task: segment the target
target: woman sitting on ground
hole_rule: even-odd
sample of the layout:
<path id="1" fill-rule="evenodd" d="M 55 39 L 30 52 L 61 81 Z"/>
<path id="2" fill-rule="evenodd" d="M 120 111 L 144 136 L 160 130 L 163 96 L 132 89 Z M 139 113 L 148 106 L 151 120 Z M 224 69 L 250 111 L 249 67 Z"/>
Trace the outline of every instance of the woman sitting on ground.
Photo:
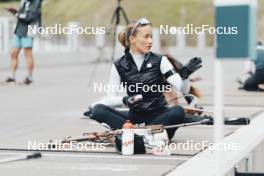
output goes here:
<path id="1" fill-rule="evenodd" d="M 128 118 L 133 124 L 143 124 L 148 125 L 152 124 L 173 125 L 183 123 L 185 115 L 184 109 L 180 106 L 167 107 L 167 103 L 163 94 L 164 89 L 157 89 L 165 85 L 164 76 L 167 82 L 178 90 L 186 94 L 190 91 L 189 75 L 201 67 L 201 58 L 194 58 L 185 66 L 181 69 L 180 74 L 176 72 L 172 65 L 165 56 L 153 53 L 150 51 L 152 44 L 152 27 L 150 22 L 147 19 L 143 18 L 136 22 L 132 23 L 123 31 L 119 35 L 119 40 L 125 48 L 125 54 L 114 63 L 111 70 L 109 85 L 114 86 L 122 84 L 127 86 L 125 86 L 128 96 L 121 97 L 116 94 L 119 92 L 108 92 L 104 103 L 93 106 L 91 118 L 101 123 L 106 123 L 112 128 L 117 129 L 121 128 Z M 121 103 L 125 104 L 129 109 L 128 114 L 123 114 L 106 105 L 122 104 Z M 167 129 L 168 138 L 172 138 L 176 130 L 177 129 Z"/>
<path id="2" fill-rule="evenodd" d="M 264 91 L 264 48 L 262 42 L 259 41 L 257 45 L 257 57 L 255 61 L 255 64 L 256 68 L 255 72 L 251 74 L 251 76 L 243 83 L 241 80 L 240 82 L 242 85 L 243 86 L 239 88 L 242 89 L 249 91 Z"/>

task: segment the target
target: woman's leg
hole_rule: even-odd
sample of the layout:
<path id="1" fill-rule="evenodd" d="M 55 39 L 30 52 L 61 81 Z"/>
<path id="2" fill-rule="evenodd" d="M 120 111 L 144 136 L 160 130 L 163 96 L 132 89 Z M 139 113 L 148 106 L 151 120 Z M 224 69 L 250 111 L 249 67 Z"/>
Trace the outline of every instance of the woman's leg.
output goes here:
<path id="1" fill-rule="evenodd" d="M 26 60 L 28 73 L 28 78 L 32 79 L 32 75 L 34 67 L 34 61 L 32 52 L 32 48 L 24 48 L 24 52 Z"/>
<path id="2" fill-rule="evenodd" d="M 122 128 L 123 124 L 125 123 L 128 118 L 127 114 L 121 113 L 107 106 L 102 104 L 97 104 L 99 105 L 95 105 L 92 110 L 92 114 L 93 114 L 91 118 L 95 120 L 100 123 L 104 123 L 108 124 L 111 128 L 118 129 Z"/>
<path id="3" fill-rule="evenodd" d="M 165 126 L 169 125 L 173 125 L 180 124 L 184 122 L 185 113 L 183 108 L 180 106 L 175 106 L 170 108 L 162 114 L 153 120 L 150 124 L 153 125 L 161 124 Z M 169 139 L 171 139 L 174 135 L 174 134 L 177 129 L 178 128 L 174 128 L 172 129 L 168 129 L 167 131 Z"/>
<path id="4" fill-rule="evenodd" d="M 255 72 L 257 78 L 258 84 L 264 84 L 264 69 L 260 69 L 262 70 L 256 70 L 256 74 Z"/>
<path id="5" fill-rule="evenodd" d="M 258 80 L 256 76 L 256 72 L 255 74 L 248 78 L 245 82 L 243 87 L 245 90 L 252 91 L 257 91 L 258 89 Z"/>
<path id="6" fill-rule="evenodd" d="M 15 81 L 16 77 L 15 79 L 16 73 L 16 69 L 17 71 L 19 61 L 18 60 L 18 56 L 20 52 L 21 49 L 19 48 L 13 48 L 11 51 L 11 69 L 12 73 L 9 78 L 12 78 L 12 79 L 8 79 L 10 80 L 14 79 L 12 80 Z"/>

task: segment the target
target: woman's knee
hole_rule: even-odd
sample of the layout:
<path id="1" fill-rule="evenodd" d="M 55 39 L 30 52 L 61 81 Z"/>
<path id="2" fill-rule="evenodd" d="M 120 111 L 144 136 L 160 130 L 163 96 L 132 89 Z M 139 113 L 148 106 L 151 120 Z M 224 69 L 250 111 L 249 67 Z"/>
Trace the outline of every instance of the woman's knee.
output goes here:
<path id="1" fill-rule="evenodd" d="M 99 121 L 103 119 L 106 115 L 108 107 L 106 105 L 100 104 L 98 104 L 94 106 L 92 110 L 92 118 L 96 120 L 100 120 Z"/>
<path id="2" fill-rule="evenodd" d="M 258 85 L 255 83 L 245 83 L 243 88 L 248 91 L 254 91 L 258 90 Z"/>
<path id="3" fill-rule="evenodd" d="M 244 88 L 246 90 L 250 91 L 254 91 L 258 89 L 258 83 L 255 75 L 252 76 L 245 81 L 243 89 Z"/>
<path id="4" fill-rule="evenodd" d="M 16 60 L 18 59 L 19 51 L 21 51 L 17 49 L 13 49 L 11 52 L 11 59 Z"/>
<path id="5" fill-rule="evenodd" d="M 24 51 L 25 56 L 28 60 L 28 58 L 32 58 L 33 54 L 32 56 L 32 48 L 25 48 Z"/>
<path id="6" fill-rule="evenodd" d="M 184 109 L 180 106 L 173 106 L 175 107 L 171 107 L 170 112 L 170 114 L 175 118 L 172 118 L 178 121 L 176 122 L 182 122 L 184 121 L 185 113 Z"/>

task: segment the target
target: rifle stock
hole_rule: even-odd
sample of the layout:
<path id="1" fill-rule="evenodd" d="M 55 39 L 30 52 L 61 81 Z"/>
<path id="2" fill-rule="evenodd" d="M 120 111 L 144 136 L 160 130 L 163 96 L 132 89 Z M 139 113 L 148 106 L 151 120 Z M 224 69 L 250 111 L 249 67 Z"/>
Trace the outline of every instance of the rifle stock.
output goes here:
<path id="1" fill-rule="evenodd" d="M 122 129 L 118 129 L 113 131 L 97 132 L 93 132 L 83 133 L 83 136 L 85 137 L 76 138 L 72 138 L 70 137 L 62 141 L 61 143 L 80 142 L 88 141 L 97 142 L 101 142 L 106 141 L 111 138 L 119 134 L 122 134 Z M 166 129 L 176 128 L 188 126 L 199 125 L 207 123 L 209 120 L 210 119 L 205 119 L 199 122 L 185 123 L 174 125 L 165 126 L 163 125 L 148 125 L 144 127 L 140 127 L 134 128 L 135 130 L 138 129 L 150 129 L 150 130 L 152 134 L 161 133 Z"/>

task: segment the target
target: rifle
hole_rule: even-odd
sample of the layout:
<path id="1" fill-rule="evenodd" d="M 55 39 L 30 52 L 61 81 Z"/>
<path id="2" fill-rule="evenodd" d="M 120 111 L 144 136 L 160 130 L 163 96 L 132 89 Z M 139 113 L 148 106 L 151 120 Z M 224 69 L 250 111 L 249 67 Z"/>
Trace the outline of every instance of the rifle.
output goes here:
<path id="1" fill-rule="evenodd" d="M 206 109 L 202 108 L 198 108 L 187 106 L 185 106 L 183 107 L 186 113 L 194 114 L 198 113 L 197 114 L 201 115 L 203 113 L 207 113 L 211 114 L 215 113 L 211 110 Z"/>
<path id="2" fill-rule="evenodd" d="M 82 137 L 75 138 L 69 137 L 68 137 L 63 140 L 58 144 L 52 144 L 51 140 L 48 149 L 52 149 L 56 148 L 65 144 L 74 144 L 87 141 L 88 142 L 99 143 L 103 143 L 108 146 L 116 146 L 116 139 L 119 139 L 119 144 L 120 142 L 120 137 L 122 134 L 122 129 L 117 129 L 112 131 L 96 132 L 91 132 L 83 133 Z M 199 121 L 195 122 L 184 123 L 175 125 L 170 125 L 166 126 L 162 125 L 149 125 L 141 127 L 137 127 L 133 128 L 135 135 L 142 138 L 143 139 L 144 137 L 148 143 L 148 141 L 149 137 L 153 138 L 153 135 L 158 133 L 162 133 L 167 129 L 171 129 L 175 128 L 192 126 L 199 125 L 212 125 L 213 123 L 213 119 L 208 117 Z M 242 125 L 247 125 L 250 123 L 250 119 L 246 118 L 233 118 L 229 120 L 225 120 L 225 124 L 234 125 L 238 125 L 235 123 L 239 123 L 239 125 L 244 124 Z M 147 129 L 146 130 L 145 132 L 139 131 L 143 129 Z"/>
<path id="3" fill-rule="evenodd" d="M 122 130 L 120 129 L 112 131 L 97 132 L 93 132 L 83 133 L 83 137 L 75 138 L 70 137 L 66 138 L 65 139 L 60 142 L 63 143 L 80 142 L 88 141 L 95 142 L 108 142 L 106 141 L 116 135 L 121 134 L 122 134 Z"/>
<path id="4" fill-rule="evenodd" d="M 93 132 L 83 133 L 83 137 L 77 138 L 73 138 L 69 137 L 60 142 L 63 144 L 65 143 L 78 142 L 82 142 L 86 141 L 95 142 L 103 142 L 107 143 L 112 137 L 122 134 L 122 129 L 118 129 L 113 131 L 97 132 Z M 183 127 L 198 125 L 200 125 L 208 123 L 211 120 L 209 119 L 204 119 L 202 120 L 197 122 L 185 123 L 174 125 L 165 126 L 163 125 L 148 125 L 143 127 L 139 127 L 133 128 L 135 130 L 135 134 L 137 129 L 149 129 L 151 133 L 151 134 L 162 133 L 164 130 L 169 129 Z"/>
<path id="5" fill-rule="evenodd" d="M 196 114 L 200 115 L 204 113 L 211 114 L 215 113 L 212 110 L 203 108 L 199 108 L 187 106 L 183 106 L 183 108 L 185 112 L 185 113 L 194 114 L 192 115 Z M 128 108 L 118 107 L 116 108 L 115 109 L 115 110 L 120 111 L 128 111 Z M 86 113 L 90 115 L 91 115 L 91 110 L 86 112 L 84 113 Z M 173 107 L 169 105 L 168 107 Z M 85 116 L 87 116 L 86 114 Z M 90 113 L 87 113 L 88 112 Z"/>

